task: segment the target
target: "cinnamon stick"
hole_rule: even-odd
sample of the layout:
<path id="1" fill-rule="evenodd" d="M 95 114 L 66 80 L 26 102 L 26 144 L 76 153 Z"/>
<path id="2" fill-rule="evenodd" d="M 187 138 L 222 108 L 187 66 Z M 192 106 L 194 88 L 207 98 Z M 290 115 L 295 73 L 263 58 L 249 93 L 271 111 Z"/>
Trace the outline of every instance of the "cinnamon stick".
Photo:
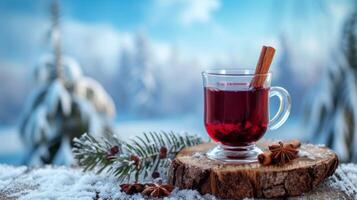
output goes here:
<path id="1" fill-rule="evenodd" d="M 258 159 L 259 163 L 265 166 L 270 165 L 272 162 L 272 153 L 270 151 L 266 151 L 258 155 Z"/>
<path id="2" fill-rule="evenodd" d="M 260 55 L 256 68 L 255 72 L 255 76 L 253 78 L 250 86 L 253 88 L 260 88 L 264 87 L 264 84 L 266 79 L 266 75 L 268 72 L 273 59 L 275 53 L 275 49 L 273 47 L 267 46 L 263 46 L 261 51 Z"/>

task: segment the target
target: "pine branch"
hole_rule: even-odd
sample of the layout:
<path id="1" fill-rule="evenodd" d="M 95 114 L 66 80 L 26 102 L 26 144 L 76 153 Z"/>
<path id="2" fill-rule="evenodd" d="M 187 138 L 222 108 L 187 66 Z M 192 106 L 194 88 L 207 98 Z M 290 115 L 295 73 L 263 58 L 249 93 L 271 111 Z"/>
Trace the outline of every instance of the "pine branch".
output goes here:
<path id="1" fill-rule="evenodd" d="M 172 132 L 163 132 L 159 133 L 155 132 L 150 132 L 148 133 L 144 133 L 142 137 L 137 136 L 128 143 L 113 137 L 109 139 L 104 139 L 98 140 L 87 134 L 85 134 L 78 139 L 74 138 L 74 145 L 73 152 L 79 165 L 83 167 L 85 171 L 89 170 L 93 170 L 98 173 L 105 171 L 110 174 L 112 174 L 121 181 L 127 180 L 129 183 L 132 178 L 137 182 L 140 178 L 144 179 L 154 175 L 160 169 L 165 169 L 170 165 L 171 161 L 179 151 L 185 147 L 202 143 L 202 139 L 198 136 L 186 135 L 179 135 Z"/>

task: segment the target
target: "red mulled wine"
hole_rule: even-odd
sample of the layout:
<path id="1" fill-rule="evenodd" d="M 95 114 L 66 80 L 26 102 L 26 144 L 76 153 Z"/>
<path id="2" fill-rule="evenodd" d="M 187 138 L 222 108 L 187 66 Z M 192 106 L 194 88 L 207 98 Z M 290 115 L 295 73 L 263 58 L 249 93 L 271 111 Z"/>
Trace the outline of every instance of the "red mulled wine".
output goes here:
<path id="1" fill-rule="evenodd" d="M 269 114 L 268 110 L 269 100 L 269 88 L 265 88 L 237 91 L 228 91 L 205 87 L 204 91 L 205 99 L 205 128 L 212 139 L 225 145 L 232 146 L 239 146 L 259 140 L 263 136 L 267 129 L 269 121 Z"/>

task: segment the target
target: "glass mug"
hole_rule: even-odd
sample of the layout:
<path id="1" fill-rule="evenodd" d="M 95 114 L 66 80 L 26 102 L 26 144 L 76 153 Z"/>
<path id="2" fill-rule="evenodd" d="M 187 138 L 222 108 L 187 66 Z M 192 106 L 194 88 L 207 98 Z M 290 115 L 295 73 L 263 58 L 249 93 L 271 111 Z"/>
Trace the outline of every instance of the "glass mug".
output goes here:
<path id="1" fill-rule="evenodd" d="M 289 93 L 284 89 L 280 87 L 270 87 L 271 81 L 271 73 L 263 74 L 254 74 L 254 70 L 226 69 L 219 69 L 215 70 L 209 70 L 202 72 L 204 89 L 204 121 L 206 130 L 208 134 L 218 145 L 207 152 L 207 156 L 211 159 L 220 160 L 225 162 L 244 163 L 257 162 L 257 155 L 262 152 L 255 144 L 265 133 L 268 129 L 273 130 L 279 128 L 287 119 L 289 115 L 291 106 L 291 99 Z M 279 109 L 273 118 L 269 121 L 269 97 L 277 96 L 280 101 Z M 259 80 L 263 80 L 262 87 L 258 88 L 251 88 L 250 85 L 254 78 L 259 78 Z"/>

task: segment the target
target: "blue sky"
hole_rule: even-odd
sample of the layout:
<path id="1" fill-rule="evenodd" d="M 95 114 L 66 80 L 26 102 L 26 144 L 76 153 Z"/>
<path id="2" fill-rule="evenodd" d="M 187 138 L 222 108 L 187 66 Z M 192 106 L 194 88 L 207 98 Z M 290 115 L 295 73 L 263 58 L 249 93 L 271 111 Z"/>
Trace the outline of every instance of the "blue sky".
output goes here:
<path id="1" fill-rule="evenodd" d="M 124 49 L 133 49 L 137 35 L 143 34 L 150 44 L 151 57 L 165 79 L 175 78 L 178 73 L 185 73 L 185 85 L 180 88 L 170 85 L 172 92 L 185 94 L 193 85 L 200 86 L 200 72 L 207 68 L 224 66 L 246 68 L 254 68 L 262 45 L 272 45 L 278 49 L 272 67 L 274 74 L 274 81 L 278 79 L 280 70 L 277 66 L 283 54 L 289 54 L 291 61 L 288 67 L 297 76 L 298 85 L 308 87 L 316 82 L 329 62 L 334 49 L 338 47 L 340 40 L 341 27 L 352 6 L 352 0 L 268 0 L 264 1 L 254 0 L 120 0 L 61 0 L 62 45 L 64 53 L 74 57 L 81 65 L 85 72 L 108 86 L 118 68 L 120 53 Z M 49 52 L 49 44 L 46 35 L 50 28 L 49 7 L 50 0 L 0 0 L 0 80 L 0 104 L 17 106 L 22 105 L 28 94 L 31 70 L 43 54 Z M 178 63 L 173 63 L 172 57 L 177 57 Z M 11 90 L 6 84 L 11 80 Z M 282 40 L 286 41 L 287 46 L 283 47 Z M 22 109 L 12 110 L 8 113 L 17 112 Z"/>
<path id="2" fill-rule="evenodd" d="M 322 28 L 329 32 L 334 24 L 329 21 L 343 16 L 348 9 L 350 2 L 346 0 L 341 1 L 333 0 L 326 1 L 322 0 L 311 1 L 305 0 L 292 0 L 288 1 L 276 0 L 261 1 L 255 0 L 224 1 L 218 0 L 199 0 L 195 1 L 181 0 L 150 0 L 119 1 L 109 0 L 105 1 L 63 0 L 62 5 L 64 19 L 78 21 L 85 24 L 107 24 L 120 31 L 131 32 L 143 30 L 153 39 L 170 43 L 184 49 L 189 54 L 195 53 L 202 54 L 224 54 L 228 52 L 234 54 L 244 53 L 243 48 L 250 53 L 256 53 L 260 48 L 259 43 L 275 43 L 275 37 L 287 29 L 296 32 L 301 32 L 306 35 L 312 35 Z M 47 5 L 49 1 L 39 0 L 34 1 L 4 0 L 0 2 L 1 15 L 28 15 L 42 17 L 47 17 Z"/>

